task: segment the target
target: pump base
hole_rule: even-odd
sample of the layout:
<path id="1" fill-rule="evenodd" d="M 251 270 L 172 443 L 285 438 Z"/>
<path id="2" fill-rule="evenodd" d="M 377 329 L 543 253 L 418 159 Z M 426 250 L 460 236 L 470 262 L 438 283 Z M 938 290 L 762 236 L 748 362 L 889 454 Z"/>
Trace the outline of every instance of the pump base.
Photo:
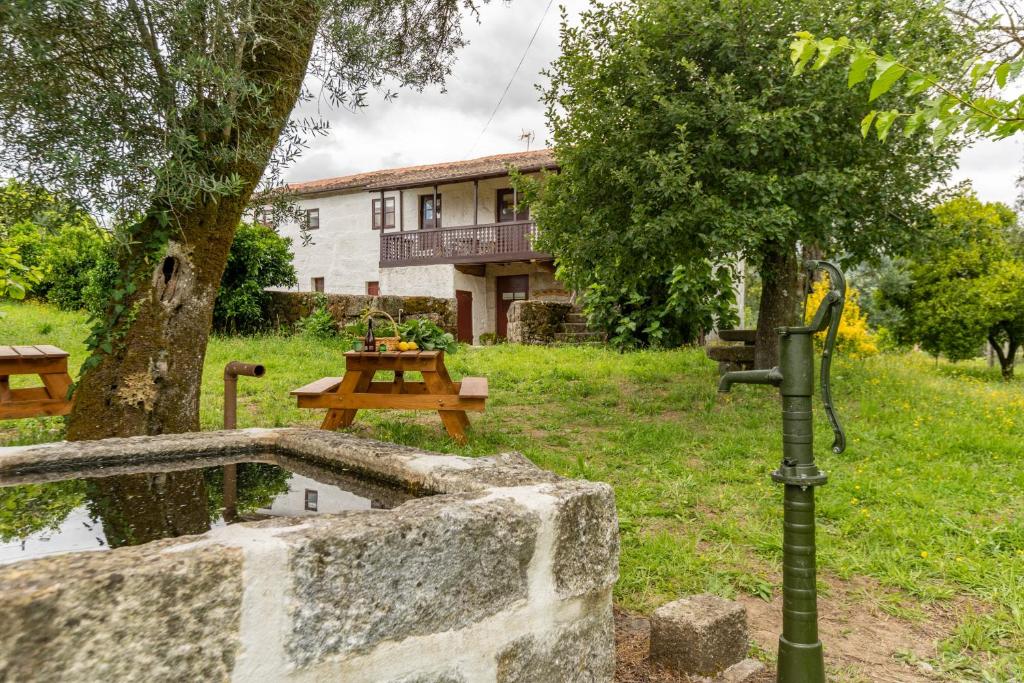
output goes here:
<path id="1" fill-rule="evenodd" d="M 825 674 L 822 643 L 819 641 L 811 645 L 791 643 L 780 635 L 777 666 L 777 683 L 826 683 Z"/>

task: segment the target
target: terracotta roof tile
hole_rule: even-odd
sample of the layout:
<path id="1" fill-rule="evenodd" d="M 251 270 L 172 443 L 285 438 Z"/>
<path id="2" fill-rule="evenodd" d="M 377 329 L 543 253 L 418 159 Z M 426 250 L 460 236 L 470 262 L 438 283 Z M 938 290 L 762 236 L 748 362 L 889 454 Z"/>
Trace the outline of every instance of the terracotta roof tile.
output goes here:
<path id="1" fill-rule="evenodd" d="M 349 189 L 384 190 L 422 186 L 436 183 L 455 182 L 477 178 L 501 176 L 507 173 L 510 166 L 525 172 L 557 168 L 552 149 L 541 149 L 532 151 L 494 155 L 475 159 L 382 170 L 288 185 L 288 189 L 300 195 L 333 192 Z"/>

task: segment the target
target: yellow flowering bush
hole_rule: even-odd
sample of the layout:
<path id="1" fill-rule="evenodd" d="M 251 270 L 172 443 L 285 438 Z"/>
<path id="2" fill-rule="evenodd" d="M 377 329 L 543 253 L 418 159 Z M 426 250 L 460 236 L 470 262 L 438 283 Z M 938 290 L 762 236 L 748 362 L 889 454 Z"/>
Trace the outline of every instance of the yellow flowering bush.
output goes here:
<path id="1" fill-rule="evenodd" d="M 838 352 L 855 357 L 862 357 L 878 354 L 879 350 L 876 336 L 869 328 L 866 315 L 859 306 L 859 293 L 856 289 L 847 287 L 846 301 L 839 327 L 836 344 Z M 831 287 L 829 279 L 826 275 L 815 284 L 812 291 L 808 296 L 806 308 L 808 323 Z M 825 334 L 824 331 L 815 338 L 816 347 L 821 350 Z"/>

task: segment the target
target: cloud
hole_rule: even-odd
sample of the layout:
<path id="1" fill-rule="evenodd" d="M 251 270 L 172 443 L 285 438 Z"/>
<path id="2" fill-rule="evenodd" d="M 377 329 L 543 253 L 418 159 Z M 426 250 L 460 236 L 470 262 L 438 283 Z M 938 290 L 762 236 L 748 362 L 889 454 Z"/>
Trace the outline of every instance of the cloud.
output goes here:
<path id="1" fill-rule="evenodd" d="M 321 116 L 332 124 L 329 135 L 311 140 L 311 148 L 285 173 L 285 180 L 296 182 L 406 165 L 434 163 L 525 149 L 525 142 L 519 139 L 524 130 L 535 132 L 534 148 L 546 145 L 549 135 L 536 84 L 547 82 L 541 74 L 559 54 L 559 6 L 551 6 L 502 105 L 484 134 L 480 135 L 541 18 L 549 0 L 493 1 L 480 7 L 479 23 L 468 13 L 464 15 L 464 33 L 470 44 L 459 53 L 445 92 L 435 87 L 420 93 L 404 90 L 391 102 L 376 94 L 369 98 L 369 106 L 356 111 L 331 107 L 326 101 L 309 102 L 299 109 L 300 114 Z M 963 152 L 953 181 L 970 180 L 982 200 L 1013 203 L 1017 194 L 1016 179 L 1021 173 L 1021 145 L 1011 139 L 997 142 L 981 141 Z M 571 23 L 587 5 L 587 0 L 562 0 Z"/>
<path id="2" fill-rule="evenodd" d="M 444 93 L 437 87 L 419 93 L 403 89 L 391 102 L 376 94 L 368 98 L 368 106 L 356 111 L 332 107 L 323 100 L 304 104 L 296 113 L 300 116 L 318 115 L 330 122 L 330 134 L 310 141 L 310 149 L 285 173 L 285 180 L 296 182 L 405 165 L 426 164 L 526 149 L 526 143 L 519 139 L 525 129 L 536 134 L 531 149 L 544 146 L 549 136 L 536 84 L 544 80 L 541 74 L 559 54 L 559 7 L 552 4 L 499 110 L 485 132 L 481 134 L 547 6 L 549 0 L 513 0 L 509 3 L 493 2 L 480 7 L 479 24 L 467 13 L 463 29 L 469 45 L 460 52 Z M 586 5 L 585 0 L 564 0 L 571 21 Z"/>

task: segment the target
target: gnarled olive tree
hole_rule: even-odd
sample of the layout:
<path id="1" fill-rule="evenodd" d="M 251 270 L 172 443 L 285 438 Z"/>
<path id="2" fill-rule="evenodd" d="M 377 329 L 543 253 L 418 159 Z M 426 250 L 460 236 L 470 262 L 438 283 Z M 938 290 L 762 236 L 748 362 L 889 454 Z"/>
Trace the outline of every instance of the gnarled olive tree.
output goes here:
<path id="1" fill-rule="evenodd" d="M 460 0 L 51 0 L 46 2 L 0 1 L 0 166 L 17 177 L 76 198 L 85 206 L 112 217 L 118 228 L 120 273 L 105 314 L 96 320 L 68 431 L 71 440 L 197 430 L 201 375 L 213 306 L 236 226 L 255 190 L 274 186 L 282 166 L 302 151 L 304 136 L 322 129 L 321 121 L 292 119 L 296 104 L 322 91 L 333 105 L 359 106 L 367 91 L 391 82 L 416 88 L 444 81 L 461 38 Z"/>

